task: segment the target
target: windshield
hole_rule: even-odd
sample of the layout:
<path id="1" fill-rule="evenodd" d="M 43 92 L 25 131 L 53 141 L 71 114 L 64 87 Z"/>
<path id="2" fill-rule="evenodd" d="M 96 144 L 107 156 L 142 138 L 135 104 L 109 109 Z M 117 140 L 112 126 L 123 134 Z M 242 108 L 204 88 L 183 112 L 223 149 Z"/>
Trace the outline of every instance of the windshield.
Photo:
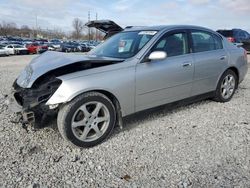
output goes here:
<path id="1" fill-rule="evenodd" d="M 89 54 L 93 55 L 102 56 L 108 57 L 126 59 L 124 58 L 129 58 L 137 54 L 150 40 L 157 32 L 158 31 L 135 31 L 131 32 L 122 32 L 115 35 L 110 38 L 102 44 L 101 44 L 91 51 Z"/>

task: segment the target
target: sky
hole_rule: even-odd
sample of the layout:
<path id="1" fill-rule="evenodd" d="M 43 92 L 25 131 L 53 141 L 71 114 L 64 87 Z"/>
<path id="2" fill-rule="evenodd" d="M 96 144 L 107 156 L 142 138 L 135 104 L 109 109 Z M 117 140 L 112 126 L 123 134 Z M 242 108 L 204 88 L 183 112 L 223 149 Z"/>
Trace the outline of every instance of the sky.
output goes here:
<path id="1" fill-rule="evenodd" d="M 98 19 L 109 19 L 124 27 L 129 25 L 142 26 L 183 24 L 204 26 L 215 30 L 220 29 L 241 28 L 250 31 L 250 0 L 0 0 L 0 23 L 3 21 L 15 22 L 18 26 L 27 25 L 32 28 L 36 26 L 36 15 L 38 26 L 44 29 L 50 29 L 59 28 L 64 31 L 68 32 L 72 30 L 72 20 L 75 18 L 79 18 L 85 23 L 88 21 L 88 11 L 90 11 L 91 19 L 95 19 L 97 12 L 98 16 Z"/>

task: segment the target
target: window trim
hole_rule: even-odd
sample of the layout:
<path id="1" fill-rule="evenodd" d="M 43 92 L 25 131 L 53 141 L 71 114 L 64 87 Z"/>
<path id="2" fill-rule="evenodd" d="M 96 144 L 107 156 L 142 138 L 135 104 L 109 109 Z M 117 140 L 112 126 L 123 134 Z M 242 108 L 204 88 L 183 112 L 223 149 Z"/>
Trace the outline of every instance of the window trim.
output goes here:
<path id="1" fill-rule="evenodd" d="M 224 50 L 224 47 L 223 38 L 219 35 L 215 33 L 208 31 L 200 29 L 189 29 L 190 43 L 191 49 L 191 53 L 195 53 L 194 54 L 198 53 L 211 52 L 219 50 Z M 206 33 L 210 35 L 214 38 L 214 36 L 219 37 L 217 38 L 221 41 L 222 47 L 221 49 L 209 50 L 208 51 L 196 52 L 194 51 L 194 47 L 192 35 L 192 32 L 201 32 Z"/>

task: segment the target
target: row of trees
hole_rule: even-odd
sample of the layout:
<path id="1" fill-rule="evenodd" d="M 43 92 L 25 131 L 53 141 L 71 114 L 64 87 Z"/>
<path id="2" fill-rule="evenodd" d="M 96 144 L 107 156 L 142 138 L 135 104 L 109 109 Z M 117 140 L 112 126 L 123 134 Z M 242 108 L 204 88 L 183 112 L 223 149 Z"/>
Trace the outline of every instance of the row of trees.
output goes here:
<path id="1" fill-rule="evenodd" d="M 49 29 L 43 29 L 39 27 L 37 28 L 30 28 L 30 27 L 26 25 L 22 25 L 21 27 L 18 27 L 16 23 L 2 21 L 0 24 L 0 36 L 13 36 L 17 37 L 36 38 L 43 38 L 50 39 L 54 38 L 63 39 L 74 39 L 78 40 L 80 39 L 89 40 L 87 39 L 94 40 L 101 40 L 103 36 L 100 32 L 92 28 L 90 30 L 84 25 L 83 21 L 78 18 L 75 18 L 72 22 L 73 31 L 67 33 L 63 31 L 59 28 Z"/>

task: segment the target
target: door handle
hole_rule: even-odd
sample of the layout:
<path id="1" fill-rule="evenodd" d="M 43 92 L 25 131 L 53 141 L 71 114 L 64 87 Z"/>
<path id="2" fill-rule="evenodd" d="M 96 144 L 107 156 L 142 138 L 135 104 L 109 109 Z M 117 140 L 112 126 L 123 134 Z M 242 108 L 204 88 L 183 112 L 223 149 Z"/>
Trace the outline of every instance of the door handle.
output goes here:
<path id="1" fill-rule="evenodd" d="M 225 60 L 226 59 L 226 55 L 222 56 L 221 55 L 220 60 Z"/>
<path id="2" fill-rule="evenodd" d="M 183 67 L 187 67 L 193 65 L 191 63 L 187 62 L 186 62 L 182 64 Z"/>

